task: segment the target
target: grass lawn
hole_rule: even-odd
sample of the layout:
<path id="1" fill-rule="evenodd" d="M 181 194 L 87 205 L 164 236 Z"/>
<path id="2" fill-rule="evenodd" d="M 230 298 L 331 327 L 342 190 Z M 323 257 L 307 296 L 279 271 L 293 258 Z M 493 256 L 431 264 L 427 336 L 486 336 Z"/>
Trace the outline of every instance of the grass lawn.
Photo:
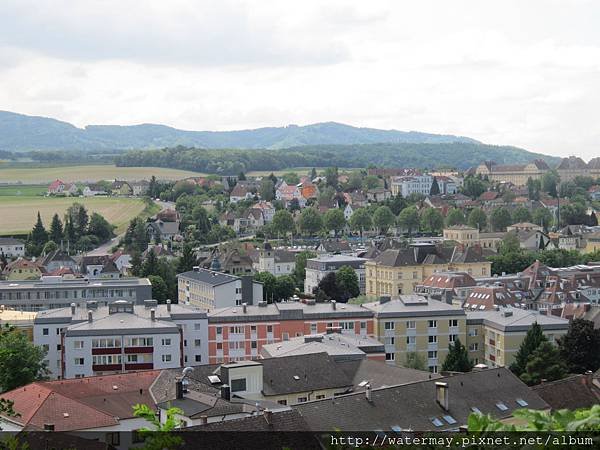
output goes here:
<path id="1" fill-rule="evenodd" d="M 94 182 L 106 179 L 117 179 L 130 181 L 148 179 L 153 175 L 162 180 L 176 180 L 193 176 L 201 176 L 205 174 L 175 169 L 148 167 L 117 167 L 113 165 L 91 165 L 47 167 L 4 167 L 0 166 L 0 183 L 47 184 L 58 178 L 66 182 Z"/>
<path id="2" fill-rule="evenodd" d="M 35 223 L 38 211 L 40 212 L 44 225 L 48 230 L 53 215 L 57 212 L 62 219 L 67 208 L 75 202 L 83 203 L 88 208 L 88 213 L 97 212 L 103 216 L 109 222 L 117 226 L 116 234 L 125 231 L 130 220 L 142 212 L 145 207 L 144 200 L 135 198 L 97 197 L 88 198 L 72 197 L 29 197 L 5 196 L 0 198 L 0 234 L 5 235 L 13 233 L 17 234 L 29 232 Z"/>
<path id="3" fill-rule="evenodd" d="M 0 197 L 9 196 L 29 197 L 36 196 L 44 195 L 47 190 L 47 185 L 12 185 L 10 186 L 0 186 Z"/>

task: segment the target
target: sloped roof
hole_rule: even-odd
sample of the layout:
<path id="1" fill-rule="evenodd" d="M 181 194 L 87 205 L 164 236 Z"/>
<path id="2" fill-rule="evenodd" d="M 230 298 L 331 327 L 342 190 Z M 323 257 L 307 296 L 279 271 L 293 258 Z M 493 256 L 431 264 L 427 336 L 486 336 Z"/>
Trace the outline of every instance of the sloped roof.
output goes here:
<path id="1" fill-rule="evenodd" d="M 557 168 L 557 170 L 582 170 L 587 168 L 587 164 L 579 157 L 573 156 L 567 158 L 563 158 Z"/>
<path id="2" fill-rule="evenodd" d="M 531 389 L 553 408 L 553 410 L 566 409 L 574 410 L 580 408 L 587 408 L 600 403 L 600 389 L 592 383 L 587 384 L 593 380 L 586 378 L 586 375 L 575 375 L 564 379 L 550 382 L 546 382 L 532 387 Z"/>

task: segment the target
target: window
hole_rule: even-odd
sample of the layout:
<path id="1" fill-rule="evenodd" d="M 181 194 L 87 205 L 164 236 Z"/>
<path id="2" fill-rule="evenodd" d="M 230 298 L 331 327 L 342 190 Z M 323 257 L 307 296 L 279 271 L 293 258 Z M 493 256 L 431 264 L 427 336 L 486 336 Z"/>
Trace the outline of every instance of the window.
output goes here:
<path id="1" fill-rule="evenodd" d="M 256 334 L 257 330 L 257 326 L 255 325 L 251 325 L 250 328 L 251 334 Z"/>
<path id="2" fill-rule="evenodd" d="M 108 432 L 110 433 L 106 433 L 106 438 L 105 440 L 106 444 L 114 446 L 119 446 L 120 444 L 120 433 L 118 432 Z"/>
<path id="3" fill-rule="evenodd" d="M 407 321 L 406 324 L 407 329 L 416 329 L 416 321 Z"/>
<path id="4" fill-rule="evenodd" d="M 200 323 L 194 323 L 194 330 L 197 330 L 195 331 L 201 330 L 202 326 L 202 324 Z"/>
<path id="5" fill-rule="evenodd" d="M 439 427 L 443 426 L 443 422 L 438 418 L 436 417 L 434 417 L 430 419 L 432 423 L 435 427 Z"/>
<path id="6" fill-rule="evenodd" d="M 478 343 L 473 343 L 469 345 L 469 351 L 478 351 Z"/>
<path id="7" fill-rule="evenodd" d="M 458 335 L 454 334 L 450 334 L 448 338 L 449 339 L 449 343 L 454 343 L 456 340 Z"/>
<path id="8" fill-rule="evenodd" d="M 232 379 L 231 382 L 231 392 L 236 392 L 245 391 L 246 389 L 246 381 L 245 377 L 240 379 Z"/>
<path id="9" fill-rule="evenodd" d="M 257 349 L 257 341 L 251 341 L 251 349 Z"/>
<path id="10" fill-rule="evenodd" d="M 218 350 L 222 350 L 223 348 L 223 343 L 220 343 L 220 342 L 216 344 L 217 351 Z"/>
<path id="11" fill-rule="evenodd" d="M 340 326 L 342 330 L 354 330 L 354 322 L 340 322 Z"/>
<path id="12" fill-rule="evenodd" d="M 201 339 L 195 339 L 194 342 L 194 346 L 197 347 L 201 347 Z"/>
<path id="13" fill-rule="evenodd" d="M 166 355 L 162 355 L 162 361 L 165 362 L 171 362 L 172 356 L 173 355 L 167 354 Z"/>
<path id="14" fill-rule="evenodd" d="M 428 342 L 431 343 L 437 343 L 437 336 L 435 335 L 431 335 L 433 336 L 428 336 Z"/>
<path id="15" fill-rule="evenodd" d="M 311 323 L 310 326 L 310 333 L 312 334 L 316 334 L 317 332 L 317 324 L 315 323 Z"/>
<path id="16" fill-rule="evenodd" d="M 479 408 L 473 406 L 472 408 L 471 406 L 471 410 L 475 413 L 478 414 L 482 414 Z"/>
<path id="17" fill-rule="evenodd" d="M 285 399 L 281 399 L 283 400 L 278 400 L 277 403 L 281 405 L 287 405 L 287 400 Z"/>
<path id="18" fill-rule="evenodd" d="M 74 363 L 74 364 L 79 366 L 84 365 L 84 358 L 75 358 Z"/>
<path id="19" fill-rule="evenodd" d="M 428 327 L 431 328 L 436 328 L 437 326 L 437 321 L 435 320 L 429 320 L 428 323 Z"/>
<path id="20" fill-rule="evenodd" d="M 165 346 L 170 346 L 171 344 L 171 339 L 169 338 L 163 338 L 162 341 L 162 345 Z"/>
<path id="21" fill-rule="evenodd" d="M 508 410 L 508 407 L 502 402 L 498 402 L 497 401 L 496 406 L 499 410 L 504 411 Z"/>
<path id="22" fill-rule="evenodd" d="M 458 423 L 457 422 L 451 415 L 444 415 L 443 417 L 446 422 L 451 425 L 454 424 Z"/>
<path id="23" fill-rule="evenodd" d="M 218 335 L 222 335 L 222 327 L 216 327 L 216 334 Z"/>
<path id="24" fill-rule="evenodd" d="M 395 325 L 394 322 L 385 322 L 384 325 L 384 329 L 387 330 L 394 330 Z"/>
<path id="25" fill-rule="evenodd" d="M 456 319 L 450 319 L 449 322 L 449 327 L 458 327 L 458 320 Z"/>
<path id="26" fill-rule="evenodd" d="M 385 337 L 385 345 L 395 345 L 395 337 Z"/>
<path id="27" fill-rule="evenodd" d="M 394 361 L 395 359 L 395 353 L 386 353 L 385 356 L 386 361 Z"/>
<path id="28" fill-rule="evenodd" d="M 289 340 L 289 333 L 282 333 L 282 340 L 286 341 Z"/>
<path id="29" fill-rule="evenodd" d="M 201 362 L 202 360 L 202 359 L 201 355 L 197 354 L 195 356 L 195 362 Z"/>
<path id="30" fill-rule="evenodd" d="M 528 403 L 524 400 L 520 398 L 519 398 L 517 399 L 516 400 L 517 404 L 518 404 L 523 407 L 528 406 Z"/>
<path id="31" fill-rule="evenodd" d="M 74 341 L 74 348 L 77 349 L 83 349 L 84 347 L 84 341 L 79 340 L 75 340 L 77 341 Z"/>
<path id="32" fill-rule="evenodd" d="M 47 328 L 43 328 L 43 335 L 45 336 L 49 335 L 49 329 Z"/>
<path id="33" fill-rule="evenodd" d="M 476 336 L 478 335 L 478 331 L 477 328 L 473 328 L 469 329 L 468 335 L 472 337 Z"/>
<path id="34" fill-rule="evenodd" d="M 323 394 L 318 394 L 320 395 L 316 395 L 316 400 L 320 400 L 325 398 L 325 395 Z"/>
<path id="35" fill-rule="evenodd" d="M 46 352 L 50 351 L 49 350 L 49 344 L 43 344 L 42 347 L 42 349 Z"/>
<path id="36" fill-rule="evenodd" d="M 244 327 L 242 326 L 234 326 L 229 328 L 231 329 L 229 330 L 230 334 L 244 334 Z"/>
<path id="37" fill-rule="evenodd" d="M 438 365 L 428 366 L 429 372 L 433 373 L 437 373 L 438 371 L 438 366 L 436 366 Z"/>
<path id="38" fill-rule="evenodd" d="M 298 397 L 297 400 L 298 403 L 302 403 L 307 402 L 307 397 Z"/>
<path id="39" fill-rule="evenodd" d="M 428 351 L 428 358 L 431 359 L 437 358 L 437 351 Z"/>
<path id="40" fill-rule="evenodd" d="M 273 333 L 273 326 L 271 325 L 267 325 L 267 333 Z"/>
<path id="41" fill-rule="evenodd" d="M 56 350 L 59 351 L 61 351 L 62 346 L 60 345 L 62 344 L 57 344 L 56 346 Z"/>

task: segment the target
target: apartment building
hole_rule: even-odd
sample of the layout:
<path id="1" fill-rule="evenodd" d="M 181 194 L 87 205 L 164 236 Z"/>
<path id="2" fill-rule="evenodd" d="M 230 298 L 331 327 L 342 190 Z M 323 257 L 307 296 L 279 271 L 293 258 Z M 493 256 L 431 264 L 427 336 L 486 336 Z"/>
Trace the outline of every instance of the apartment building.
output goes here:
<path id="1" fill-rule="evenodd" d="M 100 307 L 119 300 L 125 300 L 140 304 L 145 300 L 152 298 L 151 284 L 147 278 L 92 279 L 66 279 L 60 276 L 44 276 L 34 280 L 0 281 L 0 304 L 12 309 L 28 311 L 36 311 L 55 308 L 65 308 L 74 303 L 79 307 L 83 306 L 89 301 L 95 301 Z"/>
<path id="2" fill-rule="evenodd" d="M 21 257 L 25 256 L 25 245 L 23 241 L 18 239 L 7 237 L 0 237 L 0 255 L 4 255 L 4 257 L 8 258 Z"/>
<path id="3" fill-rule="evenodd" d="M 255 358 L 259 356 L 263 345 L 285 341 L 291 338 L 337 330 L 344 334 L 372 337 L 374 333 L 372 312 L 357 305 L 339 304 L 335 302 L 317 303 L 312 299 L 305 302 L 284 302 L 269 304 L 261 302 L 256 305 L 245 305 L 214 310 L 208 313 L 209 363 L 218 363 Z"/>
<path id="4" fill-rule="evenodd" d="M 417 285 L 421 284 L 427 278 L 436 273 L 449 271 L 458 272 L 465 272 L 474 277 L 491 275 L 491 264 L 482 254 L 481 247 L 470 247 L 462 245 L 453 247 L 445 247 L 429 243 L 416 243 L 407 248 L 391 249 L 386 250 L 373 259 L 365 262 L 366 278 L 366 294 L 376 296 L 389 295 L 393 296 L 415 292 Z"/>
<path id="5" fill-rule="evenodd" d="M 466 315 L 462 308 L 426 298 L 418 295 L 402 295 L 392 300 L 389 296 L 382 296 L 379 301 L 361 305 L 374 313 L 374 326 L 377 339 L 385 344 L 385 358 L 388 363 L 402 365 L 406 363 L 407 359 L 415 354 L 424 361 L 430 372 L 437 373 L 447 356 L 449 344 L 454 342 L 458 338 L 464 343 L 466 339 Z"/>
<path id="6" fill-rule="evenodd" d="M 393 177 L 391 183 L 391 191 L 394 196 L 401 195 L 406 197 L 412 194 L 417 194 L 430 195 L 433 177 L 427 174 L 423 175 L 419 174 L 417 175 L 409 176 Z"/>
<path id="7" fill-rule="evenodd" d="M 178 283 L 178 299 L 180 304 L 186 304 L 210 310 L 231 306 L 240 306 L 244 303 L 253 304 L 263 300 L 263 294 L 262 283 L 253 281 L 251 276 L 236 276 L 213 270 L 204 269 L 196 266 L 194 270 L 182 273 L 177 275 Z"/>
<path id="8" fill-rule="evenodd" d="M 557 338 L 567 333 L 569 326 L 569 321 L 556 316 L 541 314 L 535 311 L 507 307 L 500 307 L 490 310 L 480 310 L 466 311 L 467 318 L 466 322 L 467 330 L 466 345 L 470 356 L 476 364 L 482 363 L 490 367 L 510 366 L 514 360 L 516 354 L 529 329 L 535 323 L 540 325 L 544 334 L 551 342 L 555 342 Z"/>
<path id="9" fill-rule="evenodd" d="M 206 312 L 186 305 L 158 305 L 155 300 L 146 300 L 142 306 L 130 301 L 120 300 L 101 308 L 94 302 L 90 302 L 84 307 L 73 306 L 39 312 L 34 321 L 34 343 L 47 351 L 47 364 L 53 378 L 75 378 L 140 370 L 159 369 L 208 363 L 208 329 Z"/>
<path id="10" fill-rule="evenodd" d="M 353 268 L 357 275 L 361 294 L 365 293 L 366 280 L 365 275 L 365 265 L 368 259 L 353 256 L 337 254 L 320 256 L 316 258 L 311 258 L 306 261 L 304 292 L 308 294 L 312 294 L 319 284 L 322 279 L 328 274 L 332 272 L 337 272 L 342 266 L 348 266 Z"/>

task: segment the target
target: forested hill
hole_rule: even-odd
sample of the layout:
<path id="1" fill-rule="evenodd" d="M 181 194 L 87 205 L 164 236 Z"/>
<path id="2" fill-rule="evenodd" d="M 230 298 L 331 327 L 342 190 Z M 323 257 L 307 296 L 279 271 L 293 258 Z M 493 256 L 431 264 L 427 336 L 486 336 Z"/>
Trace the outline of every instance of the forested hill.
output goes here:
<path id="1" fill-rule="evenodd" d="M 333 122 L 321 123 L 303 126 L 272 127 L 237 131 L 191 131 L 181 130 L 162 125 L 146 124 L 127 126 L 101 125 L 90 125 L 84 128 L 79 128 L 69 123 L 45 117 L 29 116 L 0 110 L 0 150 L 15 152 L 42 150 L 77 150 L 84 151 L 146 149 L 156 149 L 181 145 L 191 147 L 214 148 L 267 148 L 271 149 L 307 145 L 390 143 L 423 143 L 478 142 L 470 138 L 448 135 L 431 134 L 412 131 L 383 130 L 368 128 L 359 128 Z"/>
<path id="2" fill-rule="evenodd" d="M 122 166 L 151 166 L 175 168 L 227 175 L 235 175 L 241 171 L 262 170 L 278 170 L 294 167 L 325 167 L 329 166 L 348 167 L 366 167 L 370 165 L 393 167 L 411 167 L 426 168 L 453 167 L 464 169 L 476 165 L 485 160 L 493 160 L 499 163 L 525 163 L 537 158 L 545 159 L 552 167 L 558 163 L 558 158 L 531 152 L 515 147 L 486 145 L 477 143 L 460 142 L 433 144 L 429 143 L 417 144 L 412 143 L 390 144 L 336 145 L 305 146 L 271 150 L 203 149 L 180 147 L 157 150 L 144 150 L 130 151 L 116 157 L 116 164 Z"/>

